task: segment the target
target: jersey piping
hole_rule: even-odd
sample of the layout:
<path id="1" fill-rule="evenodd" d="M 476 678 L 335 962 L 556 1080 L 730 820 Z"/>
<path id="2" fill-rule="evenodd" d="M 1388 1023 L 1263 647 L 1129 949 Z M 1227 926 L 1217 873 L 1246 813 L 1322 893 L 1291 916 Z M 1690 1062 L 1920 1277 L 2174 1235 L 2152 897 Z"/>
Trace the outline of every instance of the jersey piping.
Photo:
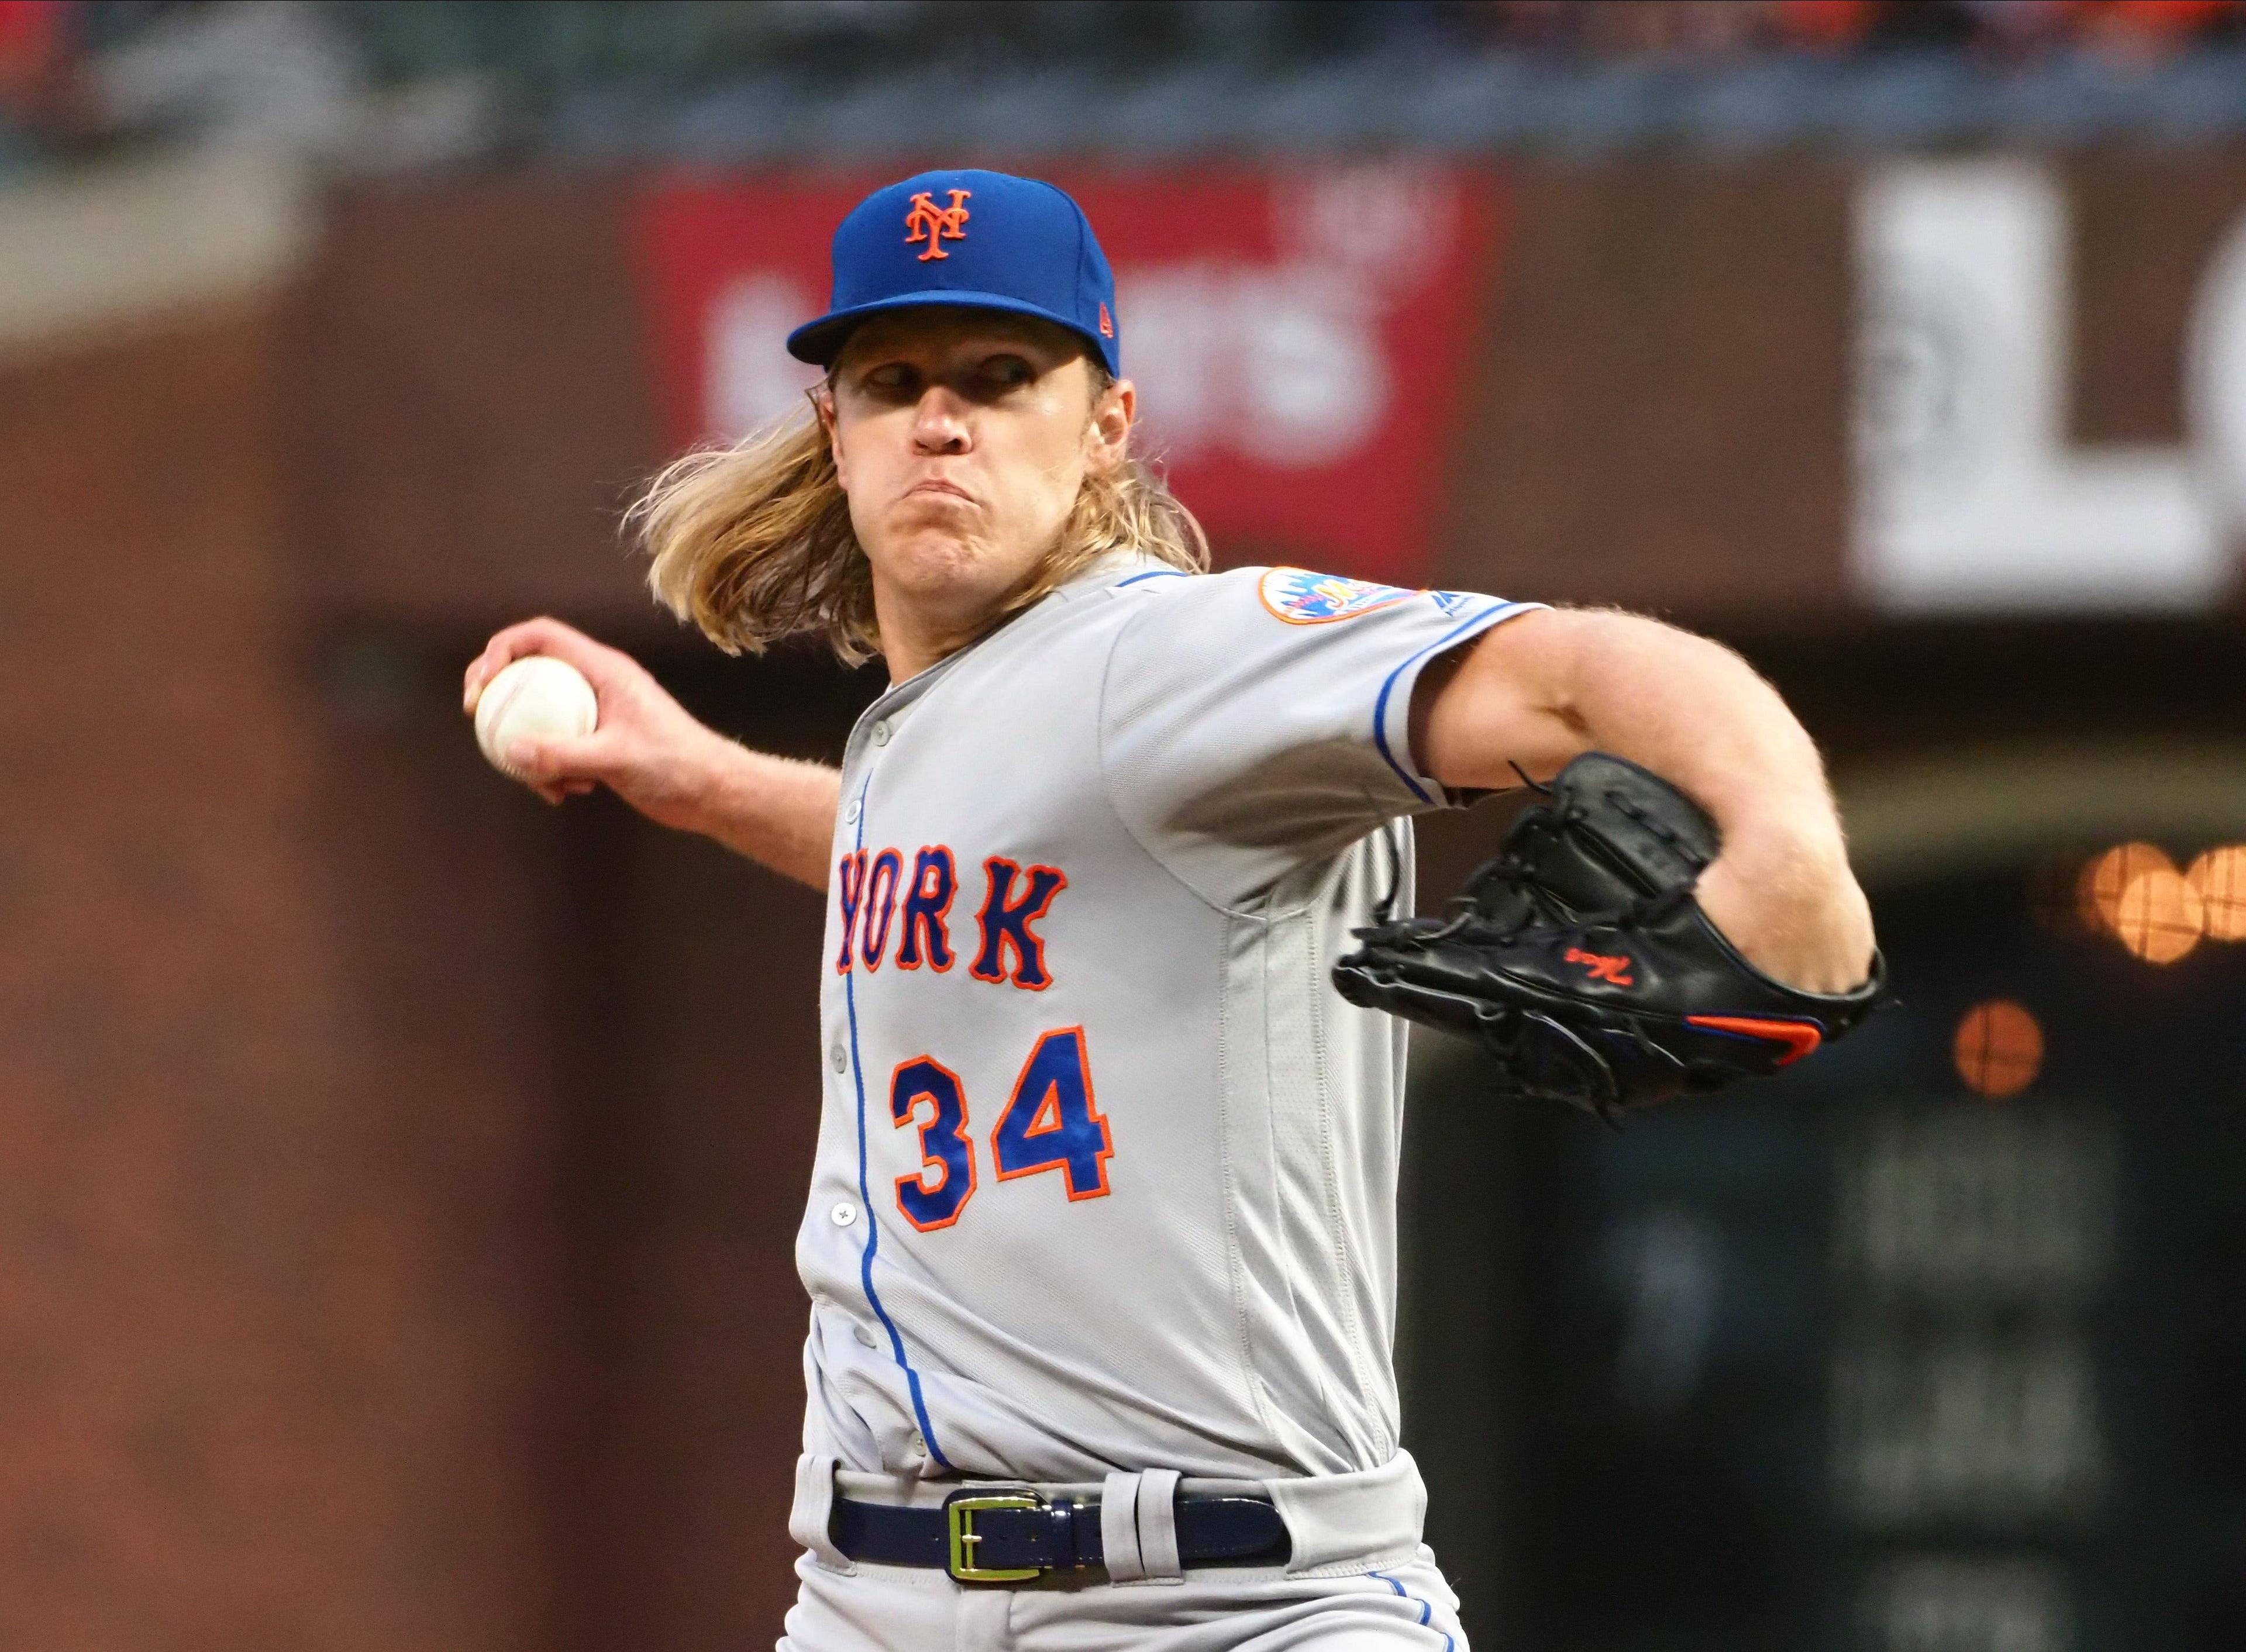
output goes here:
<path id="1" fill-rule="evenodd" d="M 1493 624 L 1520 611 L 1545 606 L 1540 603 L 1500 602 L 1462 622 L 1444 636 L 1399 663 L 1384 681 L 1375 703 L 1373 717 L 1374 743 L 1380 755 L 1419 801 L 1432 806 L 1439 800 L 1429 796 L 1411 770 L 1398 761 L 1388 743 L 1385 726 L 1387 704 L 1395 683 L 1408 670 L 1427 656 L 1450 646 L 1476 629 Z"/>
<path id="2" fill-rule="evenodd" d="M 1419 1608 L 1419 1623 L 1441 1635 L 1445 1652 L 1453 1652 L 1454 1643 L 1453 1637 L 1432 1624 L 1432 1604 L 1409 1593 L 1400 1581 L 1383 1572 L 1375 1570 L 1366 1575 L 1384 1582 L 1399 1596 Z"/>
<path id="3" fill-rule="evenodd" d="M 868 1233 L 861 1255 L 861 1275 L 864 1295 L 890 1338 L 895 1358 L 905 1375 L 914 1411 L 930 1458 L 948 1472 L 954 1467 L 942 1451 L 925 1404 L 920 1377 L 909 1361 L 899 1329 L 878 1297 L 873 1281 L 873 1265 L 878 1247 L 879 1224 L 875 1217 L 868 1182 L 865 1083 L 855 1005 L 854 970 L 843 980 L 857 1103 L 858 1150 L 858 1184 L 861 1195 L 861 1211 Z M 870 788 L 870 776 L 861 788 L 854 849 L 864 851 L 865 799 Z"/>
<path id="4" fill-rule="evenodd" d="M 1187 577 L 1182 570 L 1164 568 L 1134 575 L 1118 581 L 1110 588 L 1120 589 L 1149 580 L 1169 577 Z"/>

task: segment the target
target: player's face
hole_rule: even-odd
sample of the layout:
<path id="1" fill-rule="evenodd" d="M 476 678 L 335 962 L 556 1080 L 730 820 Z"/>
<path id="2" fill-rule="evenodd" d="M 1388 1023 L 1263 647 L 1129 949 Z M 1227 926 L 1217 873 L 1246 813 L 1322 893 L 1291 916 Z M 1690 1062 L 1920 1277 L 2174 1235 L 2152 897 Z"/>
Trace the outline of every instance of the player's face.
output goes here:
<path id="1" fill-rule="evenodd" d="M 1037 321 L 932 308 L 876 317 L 854 332 L 836 364 L 828 419 L 835 459 L 857 538 L 871 562 L 885 642 L 907 628 L 938 639 L 970 636 L 1031 577 L 1058 539 L 1088 472 L 1120 462 L 1126 445 L 1133 395 L 1127 381 L 1107 386 L 1098 397 L 1083 346 L 1064 330 Z"/>

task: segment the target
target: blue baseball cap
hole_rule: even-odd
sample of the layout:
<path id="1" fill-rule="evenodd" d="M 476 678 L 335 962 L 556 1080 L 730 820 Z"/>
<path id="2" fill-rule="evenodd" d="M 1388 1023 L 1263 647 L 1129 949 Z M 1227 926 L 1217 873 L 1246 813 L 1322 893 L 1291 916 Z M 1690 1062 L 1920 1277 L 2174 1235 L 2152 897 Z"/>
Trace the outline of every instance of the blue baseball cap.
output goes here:
<path id="1" fill-rule="evenodd" d="M 1112 270 L 1084 213 L 1066 194 L 1051 184 L 999 173 L 972 169 L 926 172 L 877 191 L 854 207 L 837 228 L 832 244 L 833 288 L 829 312 L 790 333 L 786 348 L 798 360 L 830 366 L 853 327 L 873 314 L 910 306 L 936 304 L 997 310 L 1040 317 L 1079 334 L 1114 377 L 1121 374 Z"/>

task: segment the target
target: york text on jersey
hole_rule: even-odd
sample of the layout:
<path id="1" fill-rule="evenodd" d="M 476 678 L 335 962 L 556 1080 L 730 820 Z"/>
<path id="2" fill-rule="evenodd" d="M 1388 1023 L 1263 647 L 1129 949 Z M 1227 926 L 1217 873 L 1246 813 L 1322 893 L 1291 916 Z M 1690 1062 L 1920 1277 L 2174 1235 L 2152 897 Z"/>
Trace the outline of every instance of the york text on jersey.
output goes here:
<path id="1" fill-rule="evenodd" d="M 834 881 L 841 922 L 834 969 L 843 974 L 857 967 L 877 971 L 888 955 L 893 927 L 898 928 L 895 968 L 949 972 L 956 958 L 947 925 L 959 881 L 956 857 L 947 845 L 919 847 L 909 877 L 899 849 L 856 850 L 840 857 Z M 969 973 L 977 979 L 1042 992 L 1053 980 L 1046 962 L 1044 939 L 1034 928 L 1069 882 L 1058 867 L 1033 864 L 1025 869 L 1013 859 L 995 855 L 984 860 L 985 891 L 977 918 L 977 945 Z"/>

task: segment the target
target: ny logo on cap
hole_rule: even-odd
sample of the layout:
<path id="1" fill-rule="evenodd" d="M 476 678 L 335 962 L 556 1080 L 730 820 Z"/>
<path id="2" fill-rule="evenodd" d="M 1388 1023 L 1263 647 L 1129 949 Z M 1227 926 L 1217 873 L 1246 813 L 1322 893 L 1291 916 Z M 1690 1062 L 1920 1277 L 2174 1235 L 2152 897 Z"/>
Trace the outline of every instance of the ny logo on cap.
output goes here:
<path id="1" fill-rule="evenodd" d="M 949 189 L 950 203 L 948 207 L 936 207 L 929 191 L 914 194 L 905 221 L 908 245 L 925 240 L 928 249 L 919 254 L 919 262 L 948 258 L 949 255 L 936 243 L 942 240 L 964 240 L 964 226 L 970 215 L 963 202 L 972 195 L 970 190 Z"/>

